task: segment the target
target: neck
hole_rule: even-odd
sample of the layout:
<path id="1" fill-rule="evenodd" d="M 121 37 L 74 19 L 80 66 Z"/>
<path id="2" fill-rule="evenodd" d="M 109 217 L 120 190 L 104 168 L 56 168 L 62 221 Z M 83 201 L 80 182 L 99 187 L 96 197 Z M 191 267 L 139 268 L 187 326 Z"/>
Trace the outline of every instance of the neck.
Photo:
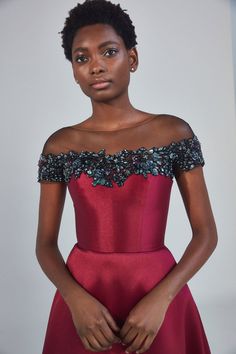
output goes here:
<path id="1" fill-rule="evenodd" d="M 95 125 L 106 128 L 113 129 L 119 128 L 121 125 L 132 124 L 135 118 L 135 114 L 137 114 L 137 110 L 133 107 L 129 99 L 128 95 L 120 97 L 108 102 L 102 102 L 92 101 L 92 115 L 90 119 L 93 123 Z"/>

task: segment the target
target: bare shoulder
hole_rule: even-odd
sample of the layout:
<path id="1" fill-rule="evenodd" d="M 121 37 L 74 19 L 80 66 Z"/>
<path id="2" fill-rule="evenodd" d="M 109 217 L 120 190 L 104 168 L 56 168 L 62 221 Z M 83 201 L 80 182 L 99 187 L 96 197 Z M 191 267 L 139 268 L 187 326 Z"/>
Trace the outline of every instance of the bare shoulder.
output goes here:
<path id="1" fill-rule="evenodd" d="M 61 152 L 65 152 L 68 147 L 68 142 L 70 142 L 73 137 L 73 130 L 68 127 L 62 127 L 54 132 L 49 136 L 44 144 L 42 153 L 44 154 L 48 154 L 50 153 L 54 154 L 58 154 Z"/>
<path id="2" fill-rule="evenodd" d="M 163 114 L 161 115 L 157 115 L 157 120 L 158 127 L 163 134 L 167 136 L 168 135 L 171 141 L 172 140 L 178 140 L 185 139 L 193 137 L 194 133 L 189 123 L 185 120 L 184 119 L 174 115 L 167 114 Z"/>

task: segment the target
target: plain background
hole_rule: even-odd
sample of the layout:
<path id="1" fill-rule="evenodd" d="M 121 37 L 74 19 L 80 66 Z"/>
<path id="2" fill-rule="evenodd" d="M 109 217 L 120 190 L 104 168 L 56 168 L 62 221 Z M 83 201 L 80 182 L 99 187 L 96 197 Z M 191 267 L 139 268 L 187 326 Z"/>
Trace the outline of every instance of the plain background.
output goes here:
<path id="1" fill-rule="evenodd" d="M 236 172 L 235 161 L 236 146 L 235 95 L 233 65 L 236 55 L 235 48 L 232 44 L 236 27 L 236 5 L 226 0 L 150 0 L 146 1 L 124 0 L 119 3 L 128 11 L 136 27 L 140 64 L 138 71 L 133 75 L 130 87 L 130 97 L 135 107 L 154 113 L 167 113 L 177 115 L 188 122 L 200 140 L 205 160 L 204 173 L 217 226 L 219 239 L 217 248 L 206 264 L 188 283 L 200 312 L 213 354 L 236 354 L 235 329 L 235 312 L 236 286 L 234 274 L 236 263 L 235 233 L 236 227 L 235 209 L 236 191 L 235 176 Z M 40 185 L 37 181 L 37 163 L 44 143 L 49 135 L 63 126 L 75 124 L 87 118 L 91 113 L 89 99 L 84 96 L 74 81 L 70 64 L 64 57 L 59 33 L 69 12 L 78 2 L 67 0 L 41 0 L 1 0 L 0 4 L 1 44 L 0 66 L 1 70 L 1 214 L 1 250 L 0 265 L 1 269 L 0 336 L 0 354 L 40 354 L 55 288 L 42 271 L 35 257 L 35 240 L 36 236 Z M 166 243 L 178 261 L 191 238 L 190 227 L 177 185 L 174 180 L 166 235 Z M 65 259 L 76 241 L 73 204 L 67 195 L 60 232 L 59 245 Z"/>

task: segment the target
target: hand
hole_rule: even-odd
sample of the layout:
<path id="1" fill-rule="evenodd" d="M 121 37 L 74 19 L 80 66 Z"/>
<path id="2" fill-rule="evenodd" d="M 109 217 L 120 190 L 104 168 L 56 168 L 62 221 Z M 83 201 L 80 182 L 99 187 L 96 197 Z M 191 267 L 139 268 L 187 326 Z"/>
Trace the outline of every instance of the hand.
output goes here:
<path id="1" fill-rule="evenodd" d="M 165 314 L 167 310 L 168 306 L 167 301 L 158 298 L 149 292 L 147 295 L 140 300 L 130 312 L 123 326 L 120 331 L 120 335 L 119 336 L 124 344 L 130 344 L 126 349 L 125 353 L 136 351 L 137 354 L 142 353 L 149 349 L 152 343 L 164 320 Z M 132 342 L 130 345 L 131 340 Z"/>
<path id="2" fill-rule="evenodd" d="M 98 301 L 98 300 L 88 293 L 82 297 L 76 298 L 72 301 L 74 302 L 70 304 L 70 308 L 74 325 L 75 325 L 76 330 L 82 341 L 85 349 L 92 351 L 102 351 L 111 349 L 113 343 L 120 342 L 120 338 L 114 334 L 113 330 L 117 332 L 121 329 L 116 325 L 116 324 L 113 318 L 107 308 Z"/>

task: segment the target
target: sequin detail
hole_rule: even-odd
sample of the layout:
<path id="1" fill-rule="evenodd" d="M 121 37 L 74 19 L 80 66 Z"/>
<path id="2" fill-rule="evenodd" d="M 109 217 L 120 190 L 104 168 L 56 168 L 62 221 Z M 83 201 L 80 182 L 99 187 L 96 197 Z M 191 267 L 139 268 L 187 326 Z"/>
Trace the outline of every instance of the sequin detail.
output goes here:
<path id="1" fill-rule="evenodd" d="M 165 146 L 148 148 L 142 147 L 135 150 L 124 149 L 114 154 L 106 154 L 106 150 L 102 149 L 97 152 L 87 151 L 76 152 L 72 150 L 66 153 L 53 154 L 51 153 L 45 155 L 41 153 L 38 163 L 38 182 L 43 181 L 65 182 L 68 183 L 73 175 L 76 178 L 80 177 L 81 173 L 85 173 L 92 178 L 92 186 L 101 185 L 108 187 L 113 187 L 113 182 L 121 187 L 129 176 L 133 174 L 142 174 L 146 179 L 148 174 L 157 175 L 163 175 L 172 178 L 175 176 L 175 172 L 178 168 L 186 171 L 191 169 L 198 165 L 204 166 L 205 162 L 202 154 L 200 142 L 195 134 L 192 138 L 184 139 L 177 142 L 173 142 Z"/>

